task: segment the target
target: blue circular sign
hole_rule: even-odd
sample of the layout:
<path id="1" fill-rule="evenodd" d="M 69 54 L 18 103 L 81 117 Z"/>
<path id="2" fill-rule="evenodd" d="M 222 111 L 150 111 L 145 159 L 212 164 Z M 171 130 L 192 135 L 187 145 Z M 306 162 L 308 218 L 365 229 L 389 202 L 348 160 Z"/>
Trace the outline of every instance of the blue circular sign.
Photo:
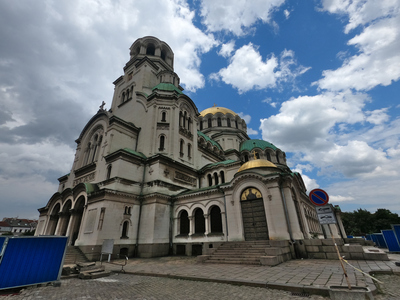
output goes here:
<path id="1" fill-rule="evenodd" d="M 309 194 L 309 198 L 312 203 L 317 206 L 323 206 L 327 204 L 329 200 L 329 196 L 328 195 L 324 190 L 320 189 L 313 189 Z"/>

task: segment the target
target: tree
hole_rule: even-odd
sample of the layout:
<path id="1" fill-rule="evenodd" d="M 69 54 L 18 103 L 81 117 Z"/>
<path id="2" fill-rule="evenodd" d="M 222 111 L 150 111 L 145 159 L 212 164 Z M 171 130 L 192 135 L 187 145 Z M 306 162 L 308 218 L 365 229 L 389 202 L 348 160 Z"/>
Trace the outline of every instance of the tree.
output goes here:
<path id="1" fill-rule="evenodd" d="M 352 212 L 343 212 L 342 215 L 343 224 L 347 233 L 350 235 L 359 236 L 365 236 L 366 234 L 370 234 L 379 232 L 384 229 L 391 229 L 391 224 L 400 224 L 400 218 L 397 213 L 392 213 L 390 210 L 381 208 L 374 213 L 373 213 L 361 208 L 357 210 Z"/>

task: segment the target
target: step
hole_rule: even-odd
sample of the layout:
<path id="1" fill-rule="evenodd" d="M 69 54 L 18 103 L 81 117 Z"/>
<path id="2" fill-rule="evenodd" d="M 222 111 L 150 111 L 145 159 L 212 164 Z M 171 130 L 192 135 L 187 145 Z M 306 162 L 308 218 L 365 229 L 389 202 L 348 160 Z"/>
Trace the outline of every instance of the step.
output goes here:
<path id="1" fill-rule="evenodd" d="M 255 262 L 247 261 L 222 261 L 206 260 L 204 263 L 224 264 L 236 264 L 253 265 L 260 265 L 260 264 L 259 260 L 258 262 L 254 261 Z"/>

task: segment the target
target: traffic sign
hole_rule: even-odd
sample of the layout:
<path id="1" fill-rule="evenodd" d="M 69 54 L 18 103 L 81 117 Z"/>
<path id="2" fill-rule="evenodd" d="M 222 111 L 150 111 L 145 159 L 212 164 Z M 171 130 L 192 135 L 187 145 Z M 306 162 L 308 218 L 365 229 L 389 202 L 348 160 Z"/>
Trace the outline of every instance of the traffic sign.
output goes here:
<path id="1" fill-rule="evenodd" d="M 331 213 L 333 212 L 332 208 L 330 204 L 326 204 L 328 205 L 316 207 L 316 210 L 317 214 L 322 214 Z"/>
<path id="2" fill-rule="evenodd" d="M 329 196 L 328 195 L 324 190 L 320 189 L 313 189 L 309 194 L 309 198 L 312 203 L 317 206 L 322 206 L 327 204 L 329 200 Z"/>
<path id="3" fill-rule="evenodd" d="M 320 224 L 336 224 L 336 221 L 334 213 L 332 212 L 333 213 L 318 214 L 318 217 Z"/>

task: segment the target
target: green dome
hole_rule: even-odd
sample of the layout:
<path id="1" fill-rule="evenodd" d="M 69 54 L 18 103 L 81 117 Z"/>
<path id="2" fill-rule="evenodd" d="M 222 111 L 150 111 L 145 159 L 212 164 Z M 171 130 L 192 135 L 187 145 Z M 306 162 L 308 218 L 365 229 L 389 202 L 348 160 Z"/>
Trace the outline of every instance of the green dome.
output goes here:
<path id="1" fill-rule="evenodd" d="M 243 142 L 240 146 L 240 151 L 242 151 L 246 150 L 250 152 L 255 148 L 259 148 L 263 150 L 264 150 L 267 148 L 269 148 L 275 151 L 275 150 L 279 149 L 277 147 L 270 143 L 266 141 L 257 139 L 251 139 L 253 140 L 248 140 Z"/>

